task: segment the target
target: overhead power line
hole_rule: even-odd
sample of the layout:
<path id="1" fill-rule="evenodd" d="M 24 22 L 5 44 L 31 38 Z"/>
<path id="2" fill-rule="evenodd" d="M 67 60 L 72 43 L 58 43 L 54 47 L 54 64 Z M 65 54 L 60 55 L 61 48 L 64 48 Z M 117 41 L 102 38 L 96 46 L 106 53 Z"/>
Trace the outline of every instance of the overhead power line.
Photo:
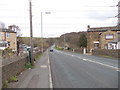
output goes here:
<path id="1" fill-rule="evenodd" d="M 87 7 L 117 7 L 117 5 L 112 5 L 114 6 L 84 6 Z"/>

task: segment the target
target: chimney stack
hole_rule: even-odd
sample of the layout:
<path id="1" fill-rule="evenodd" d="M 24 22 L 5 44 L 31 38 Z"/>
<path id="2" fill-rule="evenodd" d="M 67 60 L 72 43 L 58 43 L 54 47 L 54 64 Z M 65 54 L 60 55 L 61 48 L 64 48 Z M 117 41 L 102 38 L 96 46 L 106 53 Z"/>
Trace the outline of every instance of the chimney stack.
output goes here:
<path id="1" fill-rule="evenodd" d="M 87 31 L 91 30 L 90 29 L 90 25 L 87 26 Z"/>
<path id="2" fill-rule="evenodd" d="M 12 30 L 12 26 L 8 26 L 8 29 Z"/>

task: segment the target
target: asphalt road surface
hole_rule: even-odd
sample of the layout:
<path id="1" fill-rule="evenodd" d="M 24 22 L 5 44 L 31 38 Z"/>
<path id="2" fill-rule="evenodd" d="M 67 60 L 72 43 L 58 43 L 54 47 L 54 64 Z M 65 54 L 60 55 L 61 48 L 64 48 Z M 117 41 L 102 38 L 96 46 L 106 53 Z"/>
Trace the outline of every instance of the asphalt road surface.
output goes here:
<path id="1" fill-rule="evenodd" d="M 93 56 L 89 56 L 80 54 L 73 53 L 60 51 L 54 50 L 54 51 L 49 53 L 49 57 L 51 65 L 52 78 L 53 82 L 53 87 L 56 88 L 118 88 L 118 71 L 119 73 L 118 66 L 118 60 L 111 59 L 98 57 Z"/>

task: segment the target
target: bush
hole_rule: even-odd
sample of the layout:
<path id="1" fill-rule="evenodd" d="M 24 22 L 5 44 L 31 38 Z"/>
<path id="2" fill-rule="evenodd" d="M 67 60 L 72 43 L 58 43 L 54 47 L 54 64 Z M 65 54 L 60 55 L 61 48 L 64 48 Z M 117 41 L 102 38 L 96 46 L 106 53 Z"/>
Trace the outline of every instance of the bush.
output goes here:
<path id="1" fill-rule="evenodd" d="M 26 69 L 32 68 L 31 69 L 34 67 L 30 64 L 32 63 L 26 63 L 25 66 Z"/>
<path id="2" fill-rule="evenodd" d="M 15 54 L 16 53 L 11 50 L 13 49 L 7 48 L 5 50 L 4 49 L 2 53 L 4 57 L 4 55 L 6 55 L 10 56 Z"/>

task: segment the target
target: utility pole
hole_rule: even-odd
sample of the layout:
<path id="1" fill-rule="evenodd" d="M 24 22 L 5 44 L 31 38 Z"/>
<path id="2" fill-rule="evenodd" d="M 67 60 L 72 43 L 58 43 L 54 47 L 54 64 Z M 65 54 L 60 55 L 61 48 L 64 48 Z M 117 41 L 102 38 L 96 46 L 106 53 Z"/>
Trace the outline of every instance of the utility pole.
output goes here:
<path id="1" fill-rule="evenodd" d="M 29 11 L 30 17 L 30 43 L 31 47 L 30 52 L 31 50 L 30 54 L 31 53 L 30 57 L 31 59 L 31 64 L 34 65 L 33 52 L 33 32 L 32 27 L 33 29 L 32 24 L 32 5 L 31 0 L 29 1 L 29 5 L 30 13 Z"/>

